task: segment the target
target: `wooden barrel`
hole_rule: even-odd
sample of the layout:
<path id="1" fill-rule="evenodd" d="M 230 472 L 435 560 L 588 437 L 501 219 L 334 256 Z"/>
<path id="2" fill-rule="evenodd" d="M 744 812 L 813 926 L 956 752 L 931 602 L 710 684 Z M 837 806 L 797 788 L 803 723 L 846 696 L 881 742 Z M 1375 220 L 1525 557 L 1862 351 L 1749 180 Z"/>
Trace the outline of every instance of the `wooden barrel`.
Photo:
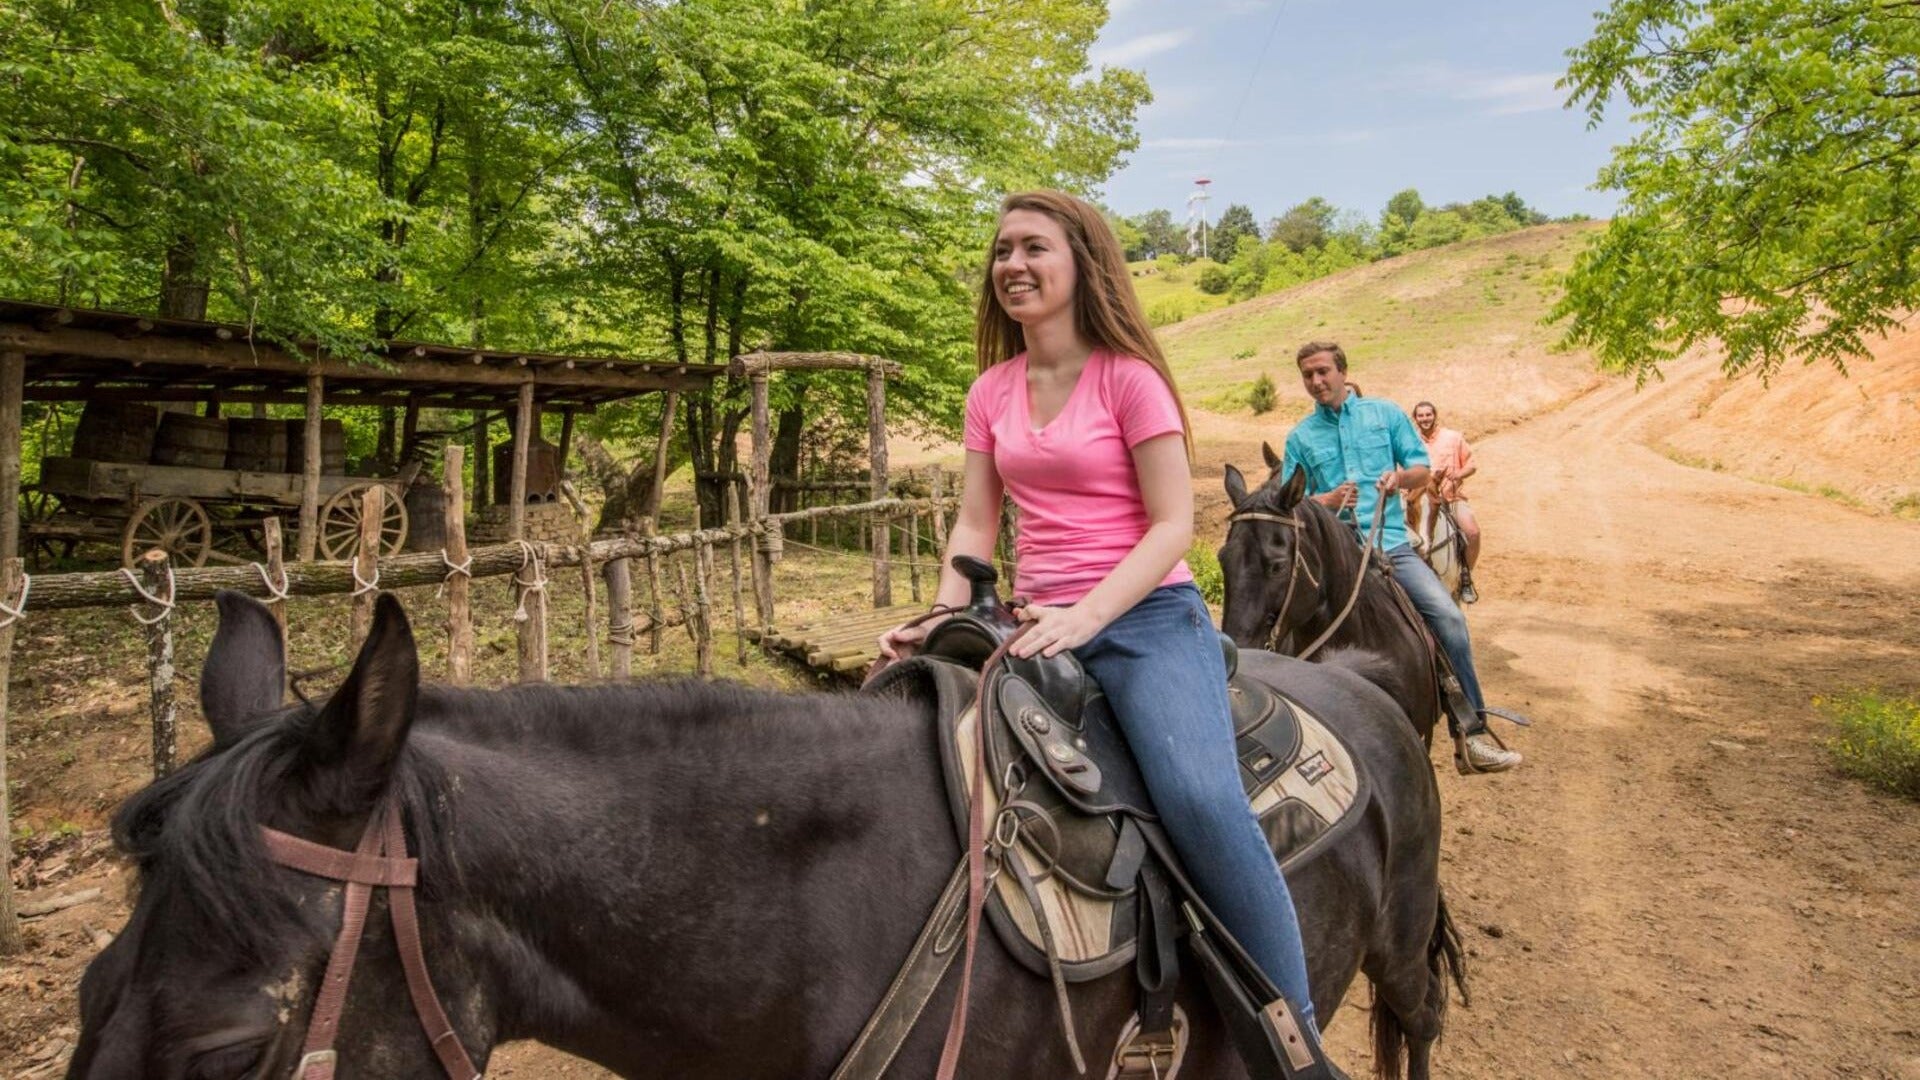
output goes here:
<path id="1" fill-rule="evenodd" d="M 445 490 L 429 478 L 423 478 L 408 489 L 404 499 L 408 520 L 408 535 L 403 547 L 408 551 L 435 551 L 444 548 L 446 543 Z"/>
<path id="2" fill-rule="evenodd" d="M 227 420 L 217 417 L 201 417 L 185 413 L 167 412 L 161 417 L 151 459 L 154 464 L 217 469 L 224 468 L 226 461 L 228 437 Z"/>
<path id="3" fill-rule="evenodd" d="M 285 471 L 287 460 L 287 428 L 282 420 L 254 418 L 234 418 L 229 421 L 227 453 L 225 467 L 230 470 L 279 473 Z"/>
<path id="4" fill-rule="evenodd" d="M 325 475 L 346 475 L 346 450 L 344 426 L 341 420 L 322 419 L 322 440 L 321 473 Z M 305 452 L 305 422 L 302 418 L 285 420 L 286 458 L 286 472 L 299 473 L 304 472 Z"/>
<path id="5" fill-rule="evenodd" d="M 85 405 L 74 435 L 71 456 L 85 460 L 139 464 L 148 464 L 153 451 L 160 414 L 151 405 L 92 401 Z"/>

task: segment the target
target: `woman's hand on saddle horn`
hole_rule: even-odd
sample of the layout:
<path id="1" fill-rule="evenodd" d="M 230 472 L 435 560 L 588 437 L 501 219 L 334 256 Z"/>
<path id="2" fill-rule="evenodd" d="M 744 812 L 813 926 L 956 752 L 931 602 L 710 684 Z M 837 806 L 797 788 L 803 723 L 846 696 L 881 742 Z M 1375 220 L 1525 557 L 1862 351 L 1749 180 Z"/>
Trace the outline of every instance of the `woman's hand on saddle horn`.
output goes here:
<path id="1" fill-rule="evenodd" d="M 911 656 L 917 652 L 932 628 L 945 620 L 945 616 L 932 618 L 922 617 L 894 627 L 881 634 L 878 639 L 879 655 L 888 660 L 900 660 Z"/>
<path id="2" fill-rule="evenodd" d="M 1078 604 L 1067 607 L 1059 607 L 1028 604 L 1016 609 L 1016 616 L 1023 623 L 1034 624 L 1008 651 L 1019 657 L 1029 657 L 1038 653 L 1048 657 L 1087 643 L 1104 628 L 1107 622 Z"/>

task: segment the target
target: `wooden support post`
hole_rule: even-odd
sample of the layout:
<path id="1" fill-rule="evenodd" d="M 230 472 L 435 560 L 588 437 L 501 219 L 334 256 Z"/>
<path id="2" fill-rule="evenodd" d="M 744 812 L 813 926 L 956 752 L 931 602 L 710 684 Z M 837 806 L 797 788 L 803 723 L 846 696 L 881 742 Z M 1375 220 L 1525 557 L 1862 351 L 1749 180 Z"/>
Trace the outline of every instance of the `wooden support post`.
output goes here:
<path id="1" fill-rule="evenodd" d="M 598 621 L 596 575 L 590 544 L 582 549 L 580 564 L 582 572 L 585 602 L 584 621 L 586 632 L 587 666 L 589 676 L 597 681 L 601 676 L 600 643 L 597 625 Z"/>
<path id="2" fill-rule="evenodd" d="M 713 640 L 709 580 L 711 575 L 713 552 L 711 544 L 703 542 L 695 547 L 695 598 L 698 623 L 698 631 L 695 642 L 696 652 L 696 671 L 700 678 L 710 678 L 713 673 L 712 648 Z"/>
<path id="3" fill-rule="evenodd" d="M 648 578 L 649 615 L 650 619 L 649 636 L 649 654 L 657 656 L 661 649 L 661 635 L 664 616 L 659 557 L 650 552 L 645 558 Z"/>
<path id="4" fill-rule="evenodd" d="M 547 681 L 549 674 L 546 573 L 539 559 L 531 557 L 513 577 L 518 600 L 515 617 L 518 624 L 519 679 L 523 682 Z"/>
<path id="5" fill-rule="evenodd" d="M 524 540 L 528 457 L 530 448 L 537 435 L 533 383 L 530 379 L 520 384 L 513 441 L 512 471 L 510 483 L 509 538 L 516 541 Z"/>
<path id="6" fill-rule="evenodd" d="M 307 377 L 305 422 L 303 429 L 304 451 L 302 488 L 299 521 L 299 557 L 302 562 L 314 560 L 317 550 L 320 501 L 320 473 L 322 461 L 322 406 L 324 394 L 324 378 L 315 372 Z"/>
<path id="7" fill-rule="evenodd" d="M 743 668 L 747 662 L 746 638 L 744 632 L 745 623 L 741 539 L 736 536 L 730 542 L 730 559 L 733 607 L 733 628 L 736 641 L 736 660 Z"/>
<path id="8" fill-rule="evenodd" d="M 562 423 L 558 447 L 558 472 L 561 479 L 568 477 L 568 462 L 575 421 L 575 412 L 572 407 L 562 408 Z"/>
<path id="9" fill-rule="evenodd" d="M 266 576 L 271 589 L 284 590 L 288 584 L 284 560 L 284 541 L 282 524 L 278 516 L 268 516 L 262 521 L 263 543 L 266 553 Z M 287 614 L 285 600 L 276 597 L 268 600 L 267 605 L 279 628 L 283 659 L 288 656 Z"/>
<path id="10" fill-rule="evenodd" d="M 20 486 L 22 455 L 22 405 L 24 394 L 25 355 L 19 352 L 0 353 L 0 563 L 20 555 Z"/>
<path id="11" fill-rule="evenodd" d="M 473 511 L 478 514 L 491 504 L 492 495 L 491 476 L 491 458 L 490 434 L 491 414 L 487 409 L 476 410 L 473 428 L 474 457 L 473 468 L 474 472 Z"/>
<path id="12" fill-rule="evenodd" d="M 944 561 L 947 539 L 946 511 L 939 501 L 944 497 L 944 468 L 936 464 L 932 469 L 930 477 L 930 494 L 934 504 L 931 511 L 933 530 L 933 541 L 935 548 L 935 559 Z"/>
<path id="13" fill-rule="evenodd" d="M 0 630 L 0 958 L 17 952 L 24 946 L 13 904 L 11 876 L 11 823 L 6 761 L 8 689 L 17 617 L 11 617 Z M 10 605 L 16 604 L 24 569 L 21 558 L 10 556 L 0 562 L 0 598 Z M 12 353 L 7 359 L 10 368 L 12 358 Z"/>
<path id="14" fill-rule="evenodd" d="M 625 558 L 609 560 L 604 569 L 607 588 L 612 677 L 623 680 L 631 677 L 631 661 L 633 638 L 633 628 L 630 560 Z"/>
<path id="15" fill-rule="evenodd" d="M 667 391 L 653 461 L 653 482 L 648 494 L 644 517 L 648 529 L 657 530 L 672 431 L 679 396 L 677 391 Z"/>
<path id="16" fill-rule="evenodd" d="M 403 411 L 402 432 L 395 464 L 407 460 L 409 454 L 416 449 L 415 444 L 417 440 L 420 409 L 417 395 L 409 394 Z"/>
<path id="17" fill-rule="evenodd" d="M 386 488 L 380 484 L 370 484 L 362 495 L 359 539 L 354 558 L 355 589 L 353 594 L 350 624 L 351 646 L 356 653 L 364 642 L 371 628 L 375 600 L 377 595 L 378 563 L 381 537 L 380 526 L 385 510 Z"/>
<path id="18" fill-rule="evenodd" d="M 879 363 L 871 363 L 867 368 L 870 472 L 870 499 L 877 501 L 888 498 L 888 453 L 885 416 L 886 376 L 885 368 Z M 887 518 L 876 514 L 872 525 L 871 544 L 873 559 L 873 603 L 876 608 L 891 606 L 891 525 Z"/>
<path id="19" fill-rule="evenodd" d="M 752 521 L 768 524 L 771 491 L 770 470 L 771 438 L 768 393 L 768 371 L 756 370 L 749 375 L 750 394 L 751 471 L 748 479 Z M 777 559 L 776 535 L 764 534 L 756 541 L 753 557 L 753 577 L 758 621 L 764 629 L 773 623 L 772 568 Z"/>
<path id="20" fill-rule="evenodd" d="M 917 604 L 922 603 L 922 585 L 919 536 L 920 520 L 918 512 L 910 512 L 907 519 L 906 554 L 909 564 L 911 593 L 912 601 Z"/>
<path id="21" fill-rule="evenodd" d="M 471 683 L 474 639 L 470 607 L 471 574 L 457 572 L 451 568 L 469 566 L 470 561 L 464 528 L 463 449 L 458 443 L 449 443 L 445 449 L 445 560 L 450 566 L 446 580 L 448 653 L 448 681 L 455 686 Z"/>
<path id="22" fill-rule="evenodd" d="M 142 586 L 148 594 L 163 600 L 162 604 L 144 603 L 142 618 L 148 650 L 149 696 L 152 736 L 152 766 L 155 779 L 163 778 L 173 772 L 177 750 L 172 627 L 173 591 L 169 553 L 163 549 L 153 549 L 141 555 L 137 561 Z"/>

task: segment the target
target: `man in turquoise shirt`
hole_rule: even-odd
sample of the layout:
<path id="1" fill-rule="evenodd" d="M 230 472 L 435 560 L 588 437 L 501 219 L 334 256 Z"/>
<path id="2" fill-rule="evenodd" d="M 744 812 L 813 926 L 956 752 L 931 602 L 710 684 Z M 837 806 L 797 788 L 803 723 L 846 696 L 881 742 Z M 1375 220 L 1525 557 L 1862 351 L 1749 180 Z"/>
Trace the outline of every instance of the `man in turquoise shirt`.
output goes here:
<path id="1" fill-rule="evenodd" d="M 1476 714 L 1464 727 L 1468 764 L 1476 771 L 1503 771 L 1520 763 L 1520 755 L 1499 745 L 1485 730 L 1485 704 L 1475 670 L 1466 619 L 1434 572 L 1409 545 L 1401 491 L 1423 488 L 1429 481 L 1429 456 L 1411 420 L 1397 405 L 1382 399 L 1361 397 L 1347 386 L 1347 357 L 1338 344 L 1312 341 L 1298 351 L 1297 362 L 1305 388 L 1317 405 L 1287 436 L 1281 470 L 1283 477 L 1304 468 L 1311 498 L 1335 511 L 1358 530 L 1369 526 L 1379 499 L 1389 499 L 1381 525 L 1381 543 L 1392 563 L 1392 572 L 1436 637 Z"/>

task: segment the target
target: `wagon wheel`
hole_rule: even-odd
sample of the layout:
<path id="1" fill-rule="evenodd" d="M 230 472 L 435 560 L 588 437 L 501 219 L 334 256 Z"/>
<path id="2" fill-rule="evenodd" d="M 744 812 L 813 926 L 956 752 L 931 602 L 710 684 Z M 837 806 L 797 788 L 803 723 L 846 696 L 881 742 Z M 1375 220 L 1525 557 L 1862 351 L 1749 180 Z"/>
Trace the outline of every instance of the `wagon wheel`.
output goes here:
<path id="1" fill-rule="evenodd" d="M 363 496 L 375 482 L 365 481 L 344 487 L 326 502 L 321 511 L 319 527 L 319 549 L 322 557 L 331 560 L 346 560 L 356 556 L 359 545 Z M 388 556 L 398 553 L 408 536 L 408 517 L 404 503 L 388 489 L 382 504 L 379 555 Z"/>
<path id="2" fill-rule="evenodd" d="M 21 491 L 20 502 L 21 550 L 37 571 L 58 558 L 71 557 L 76 542 L 71 539 L 58 539 L 46 535 L 38 529 L 50 523 L 59 509 L 59 496 L 34 487 Z M 61 544 L 64 550 L 57 554 L 55 544 Z"/>
<path id="3" fill-rule="evenodd" d="M 166 497 L 142 501 L 136 508 L 123 531 L 123 565 L 131 567 L 142 553 L 154 548 L 164 549 L 170 554 L 175 565 L 203 566 L 212 550 L 212 525 L 208 513 L 196 500 L 178 497 Z"/>

